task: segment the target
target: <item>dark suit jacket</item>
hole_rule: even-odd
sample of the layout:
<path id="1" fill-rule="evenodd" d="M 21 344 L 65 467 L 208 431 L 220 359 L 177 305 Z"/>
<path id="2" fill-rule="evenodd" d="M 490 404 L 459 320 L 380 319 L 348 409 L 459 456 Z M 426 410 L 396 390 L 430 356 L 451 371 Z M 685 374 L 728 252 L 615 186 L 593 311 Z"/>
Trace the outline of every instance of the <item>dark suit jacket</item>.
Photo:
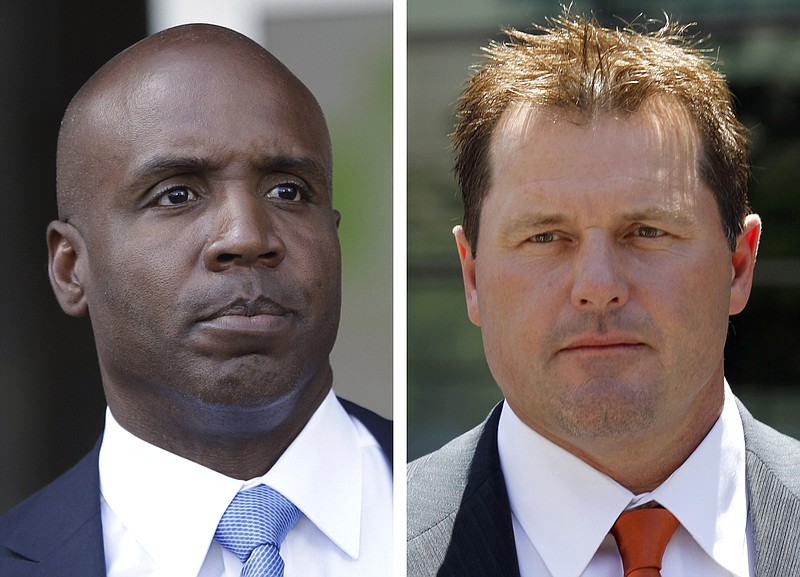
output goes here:
<path id="1" fill-rule="evenodd" d="M 95 448 L 76 465 L 52 483 L 17 506 L 0 518 L 0 577 L 102 577 L 106 575 L 101 519 L 98 462 L 100 441 Z M 346 410 L 364 424 L 380 444 L 391 467 L 392 441 L 392 426 L 391 422 L 353 403 L 339 399 Z"/>
<path id="2" fill-rule="evenodd" d="M 500 466 L 497 445 L 497 429 L 500 413 L 499 404 L 483 424 L 449 443 L 438 451 L 412 462 L 408 469 L 408 576 L 471 577 L 520 577 L 507 492 Z M 783 435 L 759 422 L 740 404 L 746 447 L 746 474 L 755 553 L 755 577 L 782 577 L 800 575 L 800 442 Z"/>

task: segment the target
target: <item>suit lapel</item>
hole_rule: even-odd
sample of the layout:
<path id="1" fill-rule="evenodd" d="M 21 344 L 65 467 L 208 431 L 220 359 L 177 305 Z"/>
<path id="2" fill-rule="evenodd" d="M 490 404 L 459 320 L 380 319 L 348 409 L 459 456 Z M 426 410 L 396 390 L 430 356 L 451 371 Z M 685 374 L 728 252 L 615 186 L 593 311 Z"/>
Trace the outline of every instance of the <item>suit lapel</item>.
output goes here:
<path id="1" fill-rule="evenodd" d="M 392 422 L 362 407 L 344 399 L 337 397 L 339 401 L 348 414 L 357 418 L 370 432 L 379 444 L 388 462 L 389 468 L 393 467 L 392 425 Z"/>
<path id="2" fill-rule="evenodd" d="M 15 517 L 15 529 L 3 545 L 16 556 L 11 575 L 20 576 L 100 577 L 106 575 L 100 511 L 100 501 L 98 464 L 99 441 L 93 451 L 60 478 L 10 513 Z"/>
<path id="3" fill-rule="evenodd" d="M 6 521 L 15 527 L 2 544 L 11 555 L 0 553 L 0 574 L 18 577 L 104 577 L 106 573 L 101 519 L 98 462 L 100 441 L 94 449 L 70 470 L 50 485 L 8 513 Z M 349 402 L 343 401 L 344 407 L 366 425 L 379 442 L 391 466 L 391 422 Z"/>
<path id="4" fill-rule="evenodd" d="M 756 421 L 743 406 L 739 404 L 745 434 L 746 456 L 746 472 L 748 489 L 749 511 L 753 537 L 755 577 L 784 577 L 788 575 L 800 575 L 800 453 L 800 443 Z"/>
<path id="5" fill-rule="evenodd" d="M 800 442 L 782 434 L 759 422 L 739 403 L 745 437 L 749 512 L 753 535 L 755 577 L 783 577 L 800 574 Z M 497 445 L 497 430 L 500 412 L 499 405 L 489 417 L 476 445 L 463 498 L 453 526 L 452 537 L 439 576 L 519 575 L 507 490 L 500 467 Z"/>
<path id="6" fill-rule="evenodd" d="M 497 446 L 497 434 L 501 405 L 498 405 L 487 420 L 476 444 L 460 506 L 453 521 L 452 535 L 438 577 L 452 576 L 483 577 L 492 575 L 518 577 L 519 571 L 509 503 L 505 482 L 501 471 Z"/>
<path id="7" fill-rule="evenodd" d="M 500 412 L 498 406 L 482 427 L 443 447 L 444 459 L 432 456 L 429 463 L 424 457 L 410 467 L 409 472 L 424 479 L 416 490 L 416 506 L 435 510 L 432 515 L 417 515 L 425 522 L 434 522 L 428 529 L 414 526 L 409 544 L 410 574 L 442 577 L 519 576 L 518 564 L 506 486 L 500 468 L 497 447 L 497 428 Z M 739 404 L 745 435 L 749 514 L 753 536 L 755 577 L 781 577 L 800 574 L 800 442 L 779 433 L 757 421 Z M 452 507 L 453 513 L 442 518 L 436 510 L 441 502 L 443 507 Z M 463 481 L 458 481 L 459 472 L 466 468 L 468 472 Z M 460 494 L 460 501 L 449 503 L 452 493 Z M 452 486 L 447 484 L 455 477 Z"/>

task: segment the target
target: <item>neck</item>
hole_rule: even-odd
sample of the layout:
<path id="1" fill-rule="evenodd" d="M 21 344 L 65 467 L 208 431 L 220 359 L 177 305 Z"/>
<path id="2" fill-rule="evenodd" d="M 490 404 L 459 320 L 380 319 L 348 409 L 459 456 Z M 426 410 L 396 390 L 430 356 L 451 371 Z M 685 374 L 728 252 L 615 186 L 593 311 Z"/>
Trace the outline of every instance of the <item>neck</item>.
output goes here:
<path id="1" fill-rule="evenodd" d="M 679 468 L 697 448 L 717 421 L 721 413 L 724 401 L 724 391 L 721 385 L 718 389 L 710 388 L 689 411 L 639 432 L 601 438 L 558 437 L 533 425 L 534 430 L 608 476 L 635 494 L 641 494 L 654 490 Z"/>
<path id="2" fill-rule="evenodd" d="M 135 406 L 107 393 L 108 403 L 117 422 L 130 433 L 151 444 L 232 478 L 246 480 L 263 475 L 272 467 L 304 427 L 320 405 L 331 388 L 332 374 L 329 365 L 323 377 L 303 388 L 277 400 L 257 407 L 209 406 L 198 402 L 188 403 L 183 399 L 155 399 L 145 407 L 141 402 Z"/>
<path id="3" fill-rule="evenodd" d="M 719 412 L 714 418 L 704 422 L 702 427 L 692 430 L 679 431 L 667 445 L 659 445 L 659 449 L 655 451 L 652 441 L 639 442 L 631 441 L 620 447 L 593 447 L 591 454 L 580 447 L 557 443 L 635 494 L 641 494 L 655 490 L 675 472 L 693 453 L 713 426 L 719 416 Z"/>

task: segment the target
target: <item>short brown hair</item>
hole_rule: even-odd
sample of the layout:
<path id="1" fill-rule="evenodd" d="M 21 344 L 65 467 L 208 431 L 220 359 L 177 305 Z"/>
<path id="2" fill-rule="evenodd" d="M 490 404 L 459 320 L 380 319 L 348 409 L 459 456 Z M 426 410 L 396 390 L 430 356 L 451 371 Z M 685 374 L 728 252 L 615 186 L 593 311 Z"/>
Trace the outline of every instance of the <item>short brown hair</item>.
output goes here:
<path id="1" fill-rule="evenodd" d="M 745 217 L 748 213 L 747 188 L 749 173 L 749 149 L 744 127 L 735 117 L 731 94 L 723 74 L 713 68 L 713 63 L 686 34 L 686 28 L 667 21 L 658 31 L 648 32 L 645 25 L 629 25 L 621 29 L 604 28 L 595 19 L 572 15 L 566 9 L 561 17 L 547 20 L 549 26 L 537 26 L 529 33 L 513 29 L 504 29 L 509 41 L 502 43 L 493 42 L 485 49 L 486 57 L 468 83 L 456 107 L 457 127 L 451 138 L 456 157 L 454 170 L 464 205 L 464 229 L 475 256 L 482 201 L 491 184 L 490 144 L 494 130 L 503 114 L 511 104 L 526 103 L 538 107 L 557 107 L 588 121 L 601 112 L 635 113 L 649 98 L 665 95 L 674 98 L 685 107 L 698 128 L 702 141 L 701 176 L 714 193 L 727 239 L 733 251 Z"/>

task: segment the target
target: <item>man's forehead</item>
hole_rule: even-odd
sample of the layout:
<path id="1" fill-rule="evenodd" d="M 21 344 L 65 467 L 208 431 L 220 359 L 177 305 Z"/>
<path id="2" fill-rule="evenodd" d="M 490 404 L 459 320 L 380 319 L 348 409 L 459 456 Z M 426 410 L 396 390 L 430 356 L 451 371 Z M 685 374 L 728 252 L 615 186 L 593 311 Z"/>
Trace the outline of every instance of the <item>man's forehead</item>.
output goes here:
<path id="1" fill-rule="evenodd" d="M 215 38 L 208 42 L 164 41 L 147 43 L 143 41 L 120 54 L 98 71 L 75 99 L 88 101 L 112 99 L 135 92 L 144 93 L 149 88 L 169 87 L 171 77 L 176 89 L 189 80 L 195 79 L 193 85 L 204 90 L 213 90 L 225 81 L 236 78 L 243 89 L 249 85 L 242 80 L 247 79 L 249 83 L 266 82 L 275 87 L 302 85 L 282 64 L 256 44 L 244 39 L 226 37 L 222 39 Z"/>
<path id="2" fill-rule="evenodd" d="M 609 204 L 616 204 L 615 208 L 629 212 L 639 212 L 656 206 L 672 210 L 679 206 L 687 209 L 694 204 L 693 196 L 701 185 L 700 164 L 702 149 L 699 134 L 689 114 L 676 102 L 654 102 L 646 104 L 634 113 L 602 113 L 591 119 L 578 119 L 561 110 L 518 105 L 510 109 L 499 125 L 492 141 L 491 154 L 492 177 L 486 201 L 493 206 L 512 202 L 513 197 L 520 195 L 541 209 L 553 212 L 591 205 L 598 211 L 602 208 L 607 211 Z"/>
<path id="3" fill-rule="evenodd" d="M 259 115 L 261 108 L 279 111 L 288 116 L 298 109 L 297 115 L 313 117 L 315 103 L 299 82 L 293 83 L 287 76 L 236 58 L 225 61 L 221 56 L 218 60 L 208 59 L 199 48 L 195 51 L 166 51 L 154 56 L 147 64 L 132 72 L 124 72 L 114 78 L 109 78 L 87 99 L 82 109 L 97 121 L 132 121 L 136 123 L 170 120 L 177 124 L 188 121 L 200 126 L 239 108 L 243 117 Z M 244 103 L 250 103 L 249 109 L 243 111 Z"/>
<path id="4" fill-rule="evenodd" d="M 548 147 L 537 147 L 541 154 L 557 154 L 562 155 L 579 154 L 575 149 L 565 147 L 553 149 L 562 138 L 574 145 L 576 135 L 587 143 L 596 138 L 604 138 L 598 128 L 612 126 L 621 131 L 647 133 L 650 141 L 656 149 L 663 149 L 666 159 L 678 149 L 688 152 L 690 156 L 698 160 L 694 167 L 698 168 L 702 153 L 702 144 L 699 130 L 691 115 L 677 99 L 669 96 L 657 96 L 645 101 L 636 111 L 612 110 L 608 111 L 600 110 L 588 115 L 569 108 L 550 106 L 541 106 L 522 101 L 512 103 L 502 115 L 492 135 L 490 153 L 493 168 L 502 157 L 510 157 L 520 148 L 547 139 Z"/>
<path id="5" fill-rule="evenodd" d="M 268 74 L 263 77 L 248 75 L 245 82 L 241 73 L 229 69 L 219 71 L 203 62 L 172 60 L 143 76 L 141 81 L 116 86 L 97 99 L 87 112 L 87 125 L 98 142 L 129 143 L 127 150 L 136 156 L 180 152 L 179 156 L 190 157 L 194 155 L 222 157 L 235 151 L 284 156 L 330 156 L 329 141 L 324 119 L 314 99 L 305 89 L 279 79 L 276 83 Z"/>
<path id="6" fill-rule="evenodd" d="M 67 197 L 82 187 L 105 177 L 109 153 L 116 156 L 116 163 L 135 163 L 137 157 L 148 152 L 141 147 L 188 147 L 190 154 L 206 155 L 216 147 L 222 153 L 261 148 L 270 154 L 282 156 L 313 156 L 326 168 L 330 166 L 330 144 L 325 121 L 318 104 L 307 88 L 276 59 L 254 42 L 230 30 L 204 25 L 192 25 L 165 31 L 142 41 L 117 56 L 99 71 L 76 96 L 65 115 L 59 142 L 59 197 Z"/>
<path id="7" fill-rule="evenodd" d="M 223 27 L 207 24 L 188 24 L 164 30 L 143 39 L 121 52 L 97 72 L 102 77 L 105 68 L 112 70 L 119 68 L 134 71 L 140 67 L 146 68 L 149 63 L 157 63 L 164 55 L 168 55 L 167 60 L 171 57 L 187 57 L 212 59 L 216 56 L 235 54 L 248 59 L 260 59 L 280 66 L 280 62 L 256 42 L 232 30 Z"/>

